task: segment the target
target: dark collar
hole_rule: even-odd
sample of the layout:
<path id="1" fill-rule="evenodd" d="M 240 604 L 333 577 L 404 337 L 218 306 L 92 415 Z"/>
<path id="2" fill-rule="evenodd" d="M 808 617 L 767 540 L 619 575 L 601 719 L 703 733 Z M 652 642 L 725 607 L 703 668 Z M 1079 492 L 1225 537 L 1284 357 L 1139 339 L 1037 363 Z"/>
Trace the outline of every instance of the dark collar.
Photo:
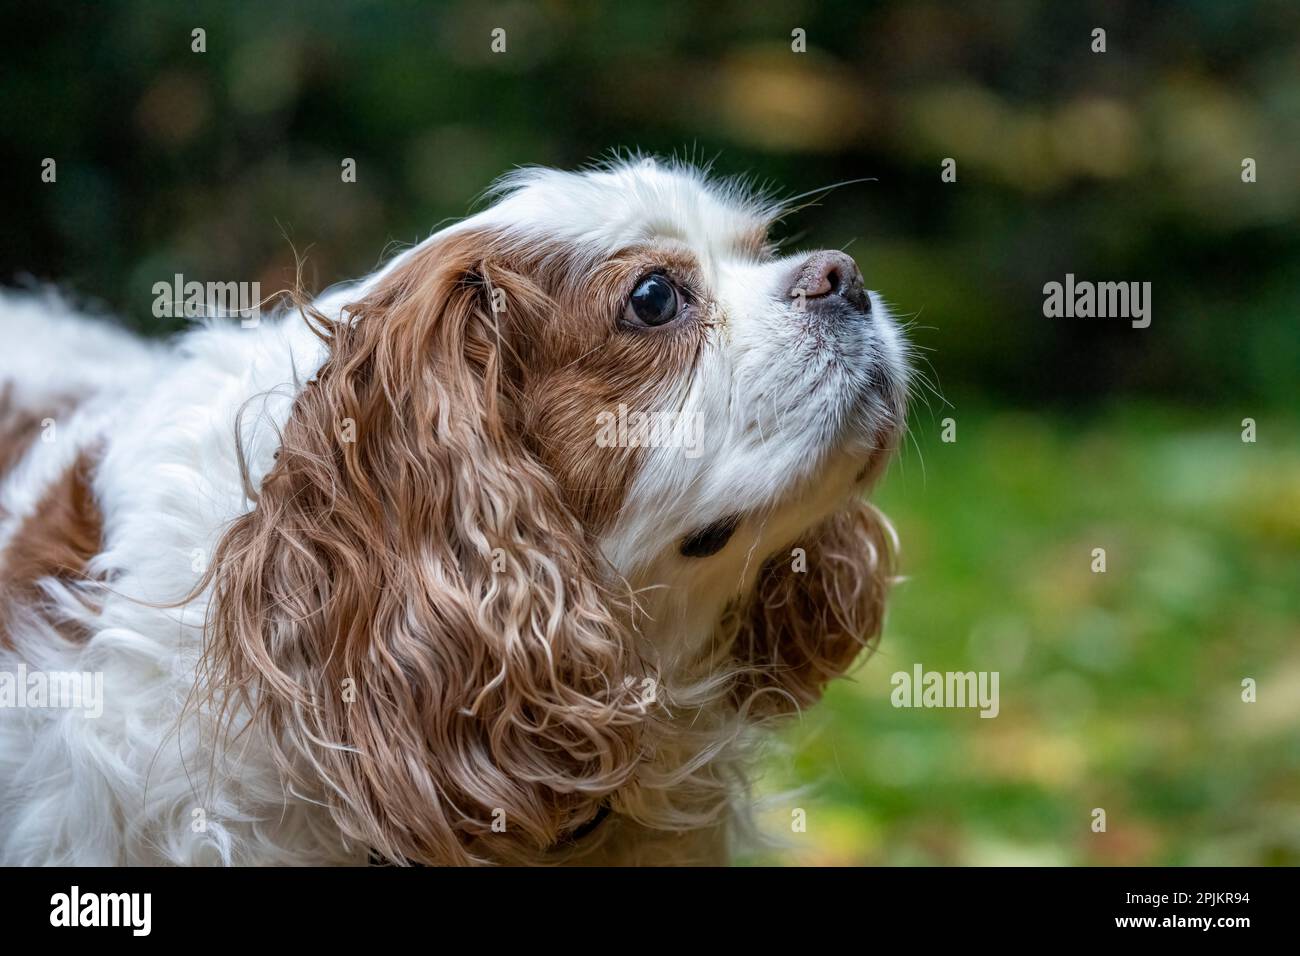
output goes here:
<path id="1" fill-rule="evenodd" d="M 611 815 L 611 809 L 607 803 L 601 803 L 593 817 L 581 825 L 561 841 L 566 844 L 577 843 L 594 833 Z"/>
<path id="2" fill-rule="evenodd" d="M 582 841 L 594 833 L 610 816 L 612 812 L 608 804 L 601 803 L 594 816 L 562 839 L 556 844 L 556 848 L 569 847 Z M 391 865 L 372 849 L 369 854 L 368 863 L 373 866 L 382 866 Z"/>

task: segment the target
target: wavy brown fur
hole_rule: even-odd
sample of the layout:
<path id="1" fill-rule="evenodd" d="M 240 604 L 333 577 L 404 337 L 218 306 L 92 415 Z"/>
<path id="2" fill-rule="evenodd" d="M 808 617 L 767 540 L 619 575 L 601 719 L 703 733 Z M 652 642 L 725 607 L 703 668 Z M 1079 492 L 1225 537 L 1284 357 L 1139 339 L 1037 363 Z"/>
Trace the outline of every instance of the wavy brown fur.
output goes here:
<path id="1" fill-rule="evenodd" d="M 640 756 L 641 715 L 623 682 L 639 673 L 622 623 L 623 606 L 602 582 L 583 530 L 563 505 L 553 479 L 521 446 L 506 385 L 501 333 L 469 277 L 509 282 L 491 272 L 471 242 L 421 256 L 348 312 L 350 321 L 318 324 L 331 349 L 328 360 L 297 400 L 275 466 L 262 485 L 255 510 L 234 523 L 213 561 L 208 689 L 233 685 L 267 730 L 284 773 L 310 786 L 324 779 L 333 816 L 343 832 L 395 862 L 453 863 L 534 856 L 592 816 L 601 800 L 627 781 Z M 512 303 L 528 303 L 528 288 L 510 288 Z M 339 440 L 348 419 L 355 424 L 355 443 Z M 356 701 L 344 702 L 344 679 L 355 681 Z"/>
<path id="2" fill-rule="evenodd" d="M 489 242 L 470 234 L 424 248 L 336 322 L 307 310 L 330 355 L 296 400 L 275 464 L 256 495 L 256 506 L 225 533 L 200 589 L 212 587 L 202 690 L 232 728 L 250 720 L 269 741 L 286 781 L 326 801 L 341 832 L 390 861 L 441 864 L 559 860 L 581 854 L 568 840 L 606 801 L 621 819 L 590 842 L 598 857 L 641 860 L 645 855 L 607 844 L 621 833 L 719 833 L 742 777 L 743 738 L 756 720 L 812 701 L 880 627 L 890 551 L 882 526 L 865 507 L 827 521 L 804 575 L 765 569 L 752 603 L 728 614 L 714 643 L 724 654 L 681 674 L 659 674 L 643 660 L 625 591 L 600 559 L 569 492 L 526 444 L 522 320 L 555 307 L 539 287 L 494 257 Z M 656 705 L 644 705 L 636 690 L 647 673 L 660 680 Z M 493 288 L 506 290 L 511 313 L 495 316 L 487 305 Z M 712 834 L 689 845 L 723 846 Z"/>
<path id="3" fill-rule="evenodd" d="M 743 669 L 735 689 L 740 700 L 748 699 L 754 715 L 782 714 L 815 703 L 830 680 L 842 674 L 882 630 L 886 596 L 894 578 L 894 544 L 891 528 L 878 510 L 866 502 L 858 503 L 829 517 L 812 535 L 805 572 L 791 569 L 787 551 L 763 567 L 752 599 L 723 621 L 723 629 L 736 628 L 732 653 Z"/>

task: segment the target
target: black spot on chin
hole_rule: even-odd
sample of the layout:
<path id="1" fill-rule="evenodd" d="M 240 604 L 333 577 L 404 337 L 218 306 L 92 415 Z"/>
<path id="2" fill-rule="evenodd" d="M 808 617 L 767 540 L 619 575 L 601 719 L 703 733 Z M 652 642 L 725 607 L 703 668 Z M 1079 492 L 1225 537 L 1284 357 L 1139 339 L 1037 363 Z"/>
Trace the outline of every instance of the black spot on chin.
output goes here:
<path id="1" fill-rule="evenodd" d="M 740 523 L 740 515 L 736 514 L 721 519 L 686 537 L 680 545 L 680 553 L 686 557 L 707 557 L 717 553 L 726 545 Z"/>

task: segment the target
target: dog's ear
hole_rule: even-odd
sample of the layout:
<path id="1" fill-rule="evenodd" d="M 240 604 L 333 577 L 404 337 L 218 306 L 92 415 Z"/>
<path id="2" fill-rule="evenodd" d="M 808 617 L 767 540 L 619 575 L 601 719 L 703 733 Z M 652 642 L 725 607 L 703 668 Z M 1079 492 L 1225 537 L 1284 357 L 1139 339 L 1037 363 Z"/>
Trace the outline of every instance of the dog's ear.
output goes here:
<path id="1" fill-rule="evenodd" d="M 882 629 L 887 592 L 894 580 L 895 537 L 888 520 L 872 505 L 857 501 L 852 507 L 833 514 L 807 536 L 768 561 L 760 572 L 752 597 L 730 609 L 722 624 L 724 634 L 735 637 L 731 652 L 739 669 L 735 693 L 738 706 L 759 717 L 789 712 L 816 702 L 828 681 L 844 673 Z"/>
<path id="2" fill-rule="evenodd" d="M 314 319 L 328 346 L 328 359 L 296 399 L 276 461 L 258 492 L 255 508 L 227 530 L 212 563 L 205 688 L 261 725 L 289 782 L 321 796 L 344 833 L 391 861 L 437 864 L 531 859 L 593 818 L 603 799 L 629 780 L 642 756 L 644 712 L 633 690 L 644 675 L 625 624 L 626 604 L 609 583 L 582 525 L 564 503 L 555 480 L 519 439 L 512 314 L 549 308 L 545 293 L 492 258 L 489 237 L 464 234 L 415 251 L 338 320 Z"/>

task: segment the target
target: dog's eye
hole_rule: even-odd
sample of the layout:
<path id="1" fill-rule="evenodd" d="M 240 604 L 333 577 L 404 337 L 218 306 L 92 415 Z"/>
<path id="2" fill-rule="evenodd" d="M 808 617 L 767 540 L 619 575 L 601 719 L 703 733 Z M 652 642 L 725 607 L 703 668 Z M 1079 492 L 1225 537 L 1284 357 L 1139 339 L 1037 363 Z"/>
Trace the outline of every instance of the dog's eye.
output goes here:
<path id="1" fill-rule="evenodd" d="M 670 321 L 678 315 L 680 301 L 678 292 L 674 284 L 665 276 L 658 274 L 652 274 L 641 280 L 630 295 L 626 311 L 629 319 L 648 326 L 660 326 Z"/>

